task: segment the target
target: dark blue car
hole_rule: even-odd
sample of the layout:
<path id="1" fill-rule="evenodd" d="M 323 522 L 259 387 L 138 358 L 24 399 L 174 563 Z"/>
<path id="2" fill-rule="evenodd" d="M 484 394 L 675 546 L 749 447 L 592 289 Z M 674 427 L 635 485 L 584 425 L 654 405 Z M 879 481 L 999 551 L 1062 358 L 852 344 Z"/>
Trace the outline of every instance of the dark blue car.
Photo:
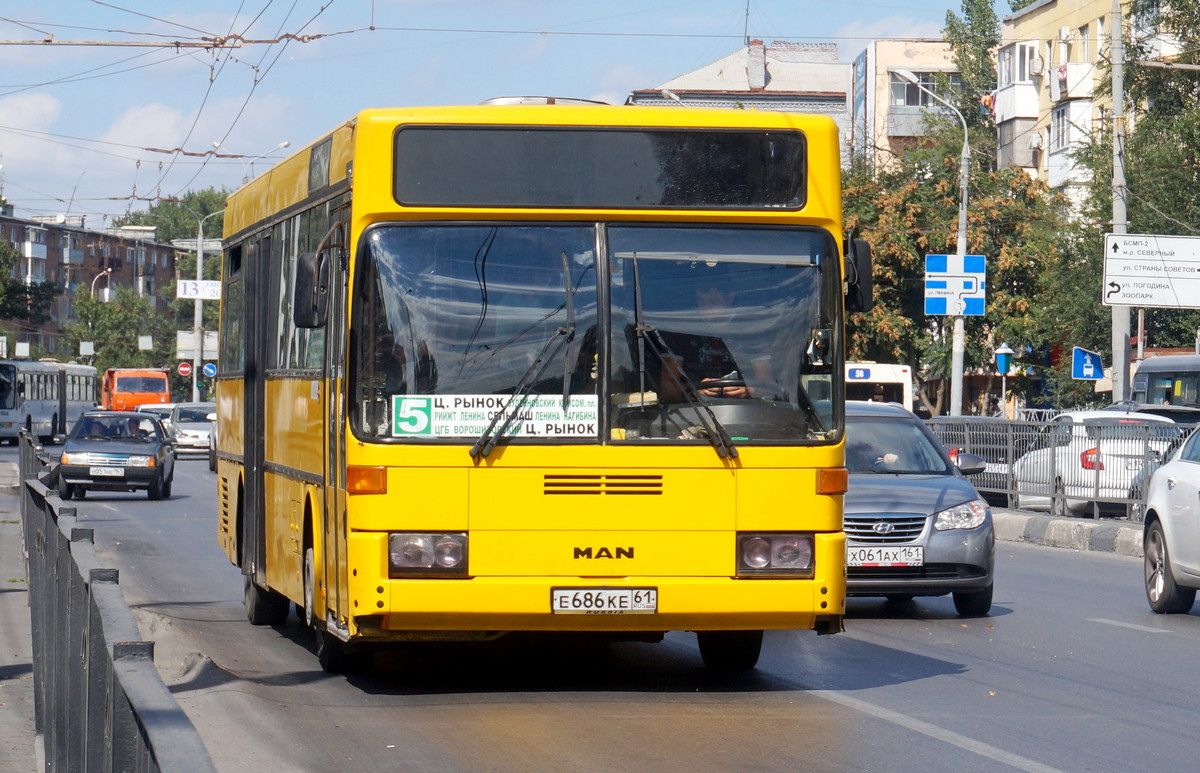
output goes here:
<path id="1" fill-rule="evenodd" d="M 83 499 L 87 490 L 126 491 L 145 490 L 151 500 L 168 498 L 171 493 L 175 460 L 174 445 L 158 418 L 147 412 L 98 411 L 85 413 L 79 418 L 65 442 L 58 466 L 58 491 L 64 500 L 72 497 Z"/>

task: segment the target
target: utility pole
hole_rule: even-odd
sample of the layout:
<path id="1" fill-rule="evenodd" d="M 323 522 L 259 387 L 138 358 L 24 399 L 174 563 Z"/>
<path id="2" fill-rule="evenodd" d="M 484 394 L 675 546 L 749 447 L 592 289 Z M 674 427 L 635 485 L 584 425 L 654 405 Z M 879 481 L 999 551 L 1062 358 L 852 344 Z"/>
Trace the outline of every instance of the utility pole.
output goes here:
<path id="1" fill-rule="evenodd" d="M 1122 12 L 1119 0 L 1113 0 L 1111 12 L 1112 20 L 1110 27 L 1112 63 L 1113 121 L 1112 230 L 1112 234 L 1127 234 L 1126 187 L 1124 153 L 1125 137 L 1124 114 L 1124 57 Z M 1112 314 L 1111 333 L 1112 359 L 1112 401 L 1118 402 L 1128 398 L 1130 339 L 1130 311 L 1128 306 L 1112 305 L 1110 309 Z"/>

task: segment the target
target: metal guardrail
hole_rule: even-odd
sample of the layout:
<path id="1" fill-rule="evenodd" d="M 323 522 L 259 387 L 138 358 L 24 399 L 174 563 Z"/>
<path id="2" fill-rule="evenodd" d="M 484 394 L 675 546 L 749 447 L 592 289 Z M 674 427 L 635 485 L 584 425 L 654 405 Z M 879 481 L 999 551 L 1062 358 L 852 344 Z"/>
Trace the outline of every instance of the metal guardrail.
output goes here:
<path id="1" fill-rule="evenodd" d="M 936 417 L 925 422 L 947 449 L 977 454 L 985 459 L 986 471 L 970 477 L 977 490 L 994 505 L 1047 510 L 1058 515 L 1098 516 L 1102 513 L 1135 521 L 1141 521 L 1150 475 L 1167 459 L 1194 427 L 1178 423 L 1116 423 L 1101 425 L 1060 424 L 985 417 Z"/>
<path id="2" fill-rule="evenodd" d="M 56 476 L 24 431 L 20 441 L 21 509 L 31 612 L 35 717 L 36 730 L 43 738 L 46 771 L 139 771 L 171 773 L 208 773 L 216 770 L 198 733 L 160 677 L 153 663 L 153 642 L 143 641 L 119 586 L 117 569 L 102 567 L 95 554 L 92 529 L 77 527 L 75 507 L 64 506 L 50 484 Z"/>

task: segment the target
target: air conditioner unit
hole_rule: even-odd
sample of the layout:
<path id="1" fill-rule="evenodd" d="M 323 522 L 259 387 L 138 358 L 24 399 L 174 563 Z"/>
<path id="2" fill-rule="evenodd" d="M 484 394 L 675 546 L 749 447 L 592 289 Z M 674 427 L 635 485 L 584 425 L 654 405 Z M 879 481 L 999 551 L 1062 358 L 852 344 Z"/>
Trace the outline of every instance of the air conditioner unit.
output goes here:
<path id="1" fill-rule="evenodd" d="M 1074 34 L 1070 27 L 1063 26 L 1058 29 L 1058 42 L 1063 43 L 1071 43 L 1074 38 Z"/>
<path id="2" fill-rule="evenodd" d="M 1030 74 L 1034 76 L 1041 76 L 1045 70 L 1045 62 L 1043 58 L 1039 56 L 1034 56 L 1030 62 Z"/>
<path id="3" fill-rule="evenodd" d="M 1044 143 L 1044 138 L 1040 133 L 1036 132 L 1029 136 L 1028 143 L 1029 148 L 1033 150 L 1042 150 Z"/>

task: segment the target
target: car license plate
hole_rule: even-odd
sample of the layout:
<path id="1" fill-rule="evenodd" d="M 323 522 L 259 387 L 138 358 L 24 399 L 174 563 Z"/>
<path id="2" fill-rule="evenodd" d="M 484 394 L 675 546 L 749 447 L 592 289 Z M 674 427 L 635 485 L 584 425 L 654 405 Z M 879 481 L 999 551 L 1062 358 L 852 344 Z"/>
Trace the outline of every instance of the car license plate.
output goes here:
<path id="1" fill-rule="evenodd" d="M 89 467 L 89 475 L 93 477 L 124 477 L 124 468 L 116 467 Z"/>
<path id="2" fill-rule="evenodd" d="M 657 588 L 553 588 L 551 605 L 553 614 L 655 614 L 657 609 Z"/>
<path id="3" fill-rule="evenodd" d="M 851 567 L 914 567 L 923 565 L 923 546 L 898 546 L 894 547 L 849 547 L 847 551 L 847 565 Z"/>

